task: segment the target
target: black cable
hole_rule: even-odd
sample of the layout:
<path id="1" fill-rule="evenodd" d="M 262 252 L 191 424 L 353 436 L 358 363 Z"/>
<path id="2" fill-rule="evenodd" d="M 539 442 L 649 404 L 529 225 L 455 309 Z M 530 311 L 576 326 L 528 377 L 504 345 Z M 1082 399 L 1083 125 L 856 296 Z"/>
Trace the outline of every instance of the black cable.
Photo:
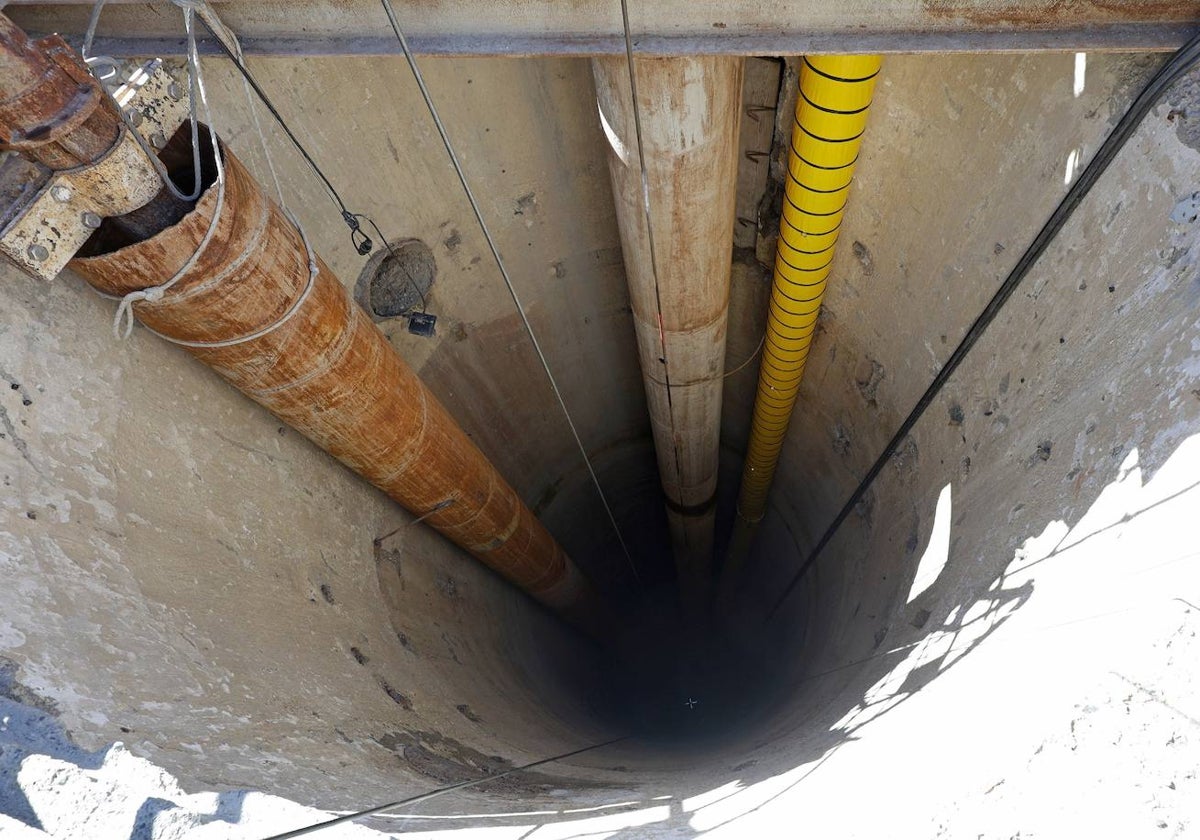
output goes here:
<path id="1" fill-rule="evenodd" d="M 390 243 L 375 222 L 367 214 L 351 212 L 332 183 L 296 136 L 253 75 L 233 51 L 213 29 L 202 14 L 197 17 L 260 100 L 314 173 L 318 176 L 339 208 L 341 215 L 351 232 L 351 241 L 357 253 L 364 256 L 372 250 L 373 243 L 361 229 L 360 218 L 370 224 L 391 256 L 397 256 Z M 405 274 L 421 301 L 421 313 L 428 311 L 424 293 L 406 269 Z"/>
<path id="2" fill-rule="evenodd" d="M 549 758 L 537 761 L 496 774 L 447 786 L 394 802 L 345 815 L 336 818 L 265 838 L 263 840 L 287 840 L 316 832 L 335 825 L 351 821 L 404 805 L 414 804 L 434 798 L 445 793 L 500 779 L 512 774 L 571 757 L 623 741 L 631 737 L 627 735 Z"/>
<path id="3" fill-rule="evenodd" d="M 214 39 L 220 48 L 237 69 L 259 98 L 313 171 L 321 180 L 333 199 L 338 205 L 344 217 L 352 215 L 340 195 L 315 161 L 292 131 L 257 81 L 225 42 L 212 28 L 202 15 L 197 17 Z"/>
<path id="4" fill-rule="evenodd" d="M 857 487 L 765 617 L 769 622 L 814 563 L 903 441 L 1032 268 L 1167 88 L 1200 58 L 1200 35 L 1196 35 L 1170 57 L 1141 91 L 1048 219 L 995 294 L 972 324 L 960 342 Z"/>
<path id="5" fill-rule="evenodd" d="M 398 267 L 403 271 L 411 286 L 418 296 L 421 302 L 421 313 L 427 312 L 427 303 L 424 293 L 416 281 L 408 270 L 400 261 L 390 242 L 384 235 L 375 222 L 369 217 L 364 214 L 354 214 L 365 220 L 374 230 L 387 250 L 390 256 L 396 259 Z"/>

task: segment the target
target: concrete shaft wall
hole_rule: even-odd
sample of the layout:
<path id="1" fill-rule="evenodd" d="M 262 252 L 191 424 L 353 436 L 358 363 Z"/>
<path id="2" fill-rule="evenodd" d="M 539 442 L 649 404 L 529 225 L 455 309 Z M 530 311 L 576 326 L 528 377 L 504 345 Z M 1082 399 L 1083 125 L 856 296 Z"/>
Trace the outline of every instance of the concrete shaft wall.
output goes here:
<path id="1" fill-rule="evenodd" d="M 805 827 L 820 836 L 1059 833 L 1187 831 L 1188 803 L 1200 801 L 1195 761 L 1197 575 L 1190 524 L 1200 455 L 1200 291 L 1195 202 L 1200 111 L 1194 74 L 1153 113 L 947 388 L 776 623 L 736 625 L 745 692 L 761 704 L 728 712 L 738 733 L 704 730 L 671 749 L 637 740 L 543 769 L 536 776 L 425 805 L 456 820 L 405 823 L 436 835 L 451 827 L 530 836 L 780 836 Z M 124 344 L 110 338 L 111 307 L 69 276 L 44 286 L 4 268 L 0 296 L 0 497 L 0 651 L 9 692 L 44 705 L 88 748 L 120 739 L 193 785 L 259 788 L 329 808 L 374 803 L 621 734 L 603 662 L 521 596 L 419 525 L 371 545 L 409 517 L 183 355 L 141 331 Z M 881 79 L 817 339 L 742 603 L 752 619 L 782 586 L 1157 61 L 1136 55 L 890 57 Z M 401 62 L 392 59 L 252 60 L 254 70 L 350 202 L 392 233 L 428 242 L 439 265 L 429 307 L 440 315 L 438 338 L 425 342 L 386 322 L 388 335 L 571 553 L 611 593 L 630 584 L 561 417 Z M 429 81 L 602 478 L 649 565 L 669 576 L 659 492 L 591 76 L 585 60 L 428 60 Z M 269 140 L 289 201 L 341 280 L 352 285 L 362 265 L 320 187 L 274 131 Z M 745 254 L 735 259 L 728 358 L 746 358 L 760 338 L 770 275 Z M 207 63 L 218 129 L 259 175 L 269 179 L 240 87 L 219 61 Z M 734 494 L 754 385 L 754 365 L 726 380 L 721 493 Z M 845 811 L 842 790 L 871 791 L 871 807 Z"/>

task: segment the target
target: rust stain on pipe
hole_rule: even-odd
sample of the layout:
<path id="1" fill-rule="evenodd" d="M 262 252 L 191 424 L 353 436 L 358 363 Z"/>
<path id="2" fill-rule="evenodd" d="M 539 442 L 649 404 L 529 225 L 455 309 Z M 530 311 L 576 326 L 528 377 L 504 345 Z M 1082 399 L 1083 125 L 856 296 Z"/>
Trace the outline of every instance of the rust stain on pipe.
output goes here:
<path id="1" fill-rule="evenodd" d="M 33 41 L 7 17 L 0 13 L 0 150 L 9 150 L 52 171 L 67 171 L 95 165 L 118 147 L 125 131 L 117 107 L 90 72 L 80 56 L 58 35 Z M 120 227 L 138 239 L 180 218 L 189 208 L 164 188 L 143 207 L 120 218 Z M 128 184 L 119 178 L 115 183 L 103 184 L 92 197 L 94 208 L 125 206 Z M 8 218 L 0 207 L 0 217 Z"/>
<path id="2" fill-rule="evenodd" d="M 310 294 L 291 319 L 264 336 L 230 346 L 185 348 L 235 386 L 392 497 L 491 568 L 581 628 L 595 635 L 602 610 L 593 588 L 553 538 L 364 313 L 321 259 Z M 197 263 L 157 302 L 135 303 L 137 318 L 155 331 L 175 341 L 211 343 L 246 337 L 276 323 L 291 309 L 309 282 L 308 258 L 301 235 L 232 154 L 224 152 L 227 179 L 225 203 L 214 238 Z M 69 265 L 99 291 L 116 296 L 166 282 L 198 247 L 215 207 L 216 187 L 212 185 L 185 219 L 152 237 L 107 253 L 75 260 Z"/>

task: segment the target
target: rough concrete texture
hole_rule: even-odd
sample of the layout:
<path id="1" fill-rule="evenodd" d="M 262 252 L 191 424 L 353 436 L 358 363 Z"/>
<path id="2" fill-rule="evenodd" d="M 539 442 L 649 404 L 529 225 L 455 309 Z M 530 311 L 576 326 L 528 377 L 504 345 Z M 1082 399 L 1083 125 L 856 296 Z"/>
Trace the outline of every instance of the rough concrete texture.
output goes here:
<path id="1" fill-rule="evenodd" d="M 698 686 L 695 709 L 671 699 L 678 739 L 639 738 L 372 823 L 407 837 L 838 837 L 1187 836 L 1196 830 L 1200 590 L 1193 521 L 1200 497 L 1200 289 L 1196 224 L 1179 206 L 1199 190 L 1200 154 L 1179 136 L 1180 114 L 1200 110 L 1191 94 L 1174 93 L 1151 115 L 969 358 L 774 624 L 759 630 L 762 614 L 1156 62 L 1139 56 L 1089 55 L 1080 81 L 1072 54 L 889 58 L 885 63 L 818 335 L 734 632 L 743 705 Z M 117 740 L 178 778 L 185 791 L 251 789 L 326 808 L 370 805 L 623 734 L 607 707 L 600 663 L 525 600 L 418 525 L 371 545 L 410 518 L 180 354 L 139 331 L 125 344 L 109 338 L 110 307 L 67 277 L 43 286 L 5 270 L 0 296 L 0 454 L 5 493 L 0 497 L 0 655 L 12 664 L 9 697 L 41 705 L 89 752 Z M 614 591 L 627 583 L 585 472 L 398 60 L 255 61 L 255 69 L 356 209 L 434 248 L 440 272 L 430 304 L 443 317 L 434 342 L 391 331 L 392 339 L 572 553 Z M 606 485 L 647 563 L 668 562 L 602 143 L 585 61 L 426 61 L 431 85 Z M 292 204 L 342 280 L 352 285 L 361 264 L 316 184 L 272 136 Z M 738 366 L 758 345 L 768 276 L 741 251 L 733 278 L 727 370 Z M 754 364 L 727 378 L 721 489 L 727 520 L 754 387 Z M 211 62 L 218 126 L 261 176 L 265 174 L 239 87 Z"/>

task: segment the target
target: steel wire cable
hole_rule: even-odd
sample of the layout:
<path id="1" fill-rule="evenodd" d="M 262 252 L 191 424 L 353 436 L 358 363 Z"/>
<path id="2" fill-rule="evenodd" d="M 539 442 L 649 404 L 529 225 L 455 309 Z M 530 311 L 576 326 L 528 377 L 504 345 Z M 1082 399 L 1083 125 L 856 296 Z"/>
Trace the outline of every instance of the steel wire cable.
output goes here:
<path id="1" fill-rule="evenodd" d="M 642 580 L 617 521 L 554 375 L 511 278 L 469 183 L 405 36 L 390 0 L 381 0 L 381 3 L 455 171 L 478 224 L 541 364 L 583 459 L 626 560 L 643 596 Z"/>
<path id="2" fill-rule="evenodd" d="M 624 48 L 631 93 L 631 100 L 638 156 L 643 216 L 645 222 L 651 273 L 653 283 L 663 378 L 662 384 L 665 389 L 668 414 L 677 479 L 681 489 L 684 481 L 679 436 L 676 429 L 675 412 L 663 315 L 663 310 L 651 208 L 648 168 L 646 162 L 630 21 L 627 0 L 620 0 Z M 680 529 L 686 546 L 688 537 L 688 528 Z M 681 491 L 679 503 L 683 503 Z"/>
<path id="3" fill-rule="evenodd" d="M 513 774 L 558 761 L 628 740 L 631 736 L 627 735 L 510 769 L 504 772 L 446 786 L 397 801 L 347 814 L 332 819 L 268 837 L 263 840 L 288 840 L 317 832 L 321 830 L 393 809 L 401 806 L 415 804 L 432 799 L 447 793 L 498 780 Z"/>
<path id="4" fill-rule="evenodd" d="M 360 228 L 364 221 L 372 227 L 384 247 L 393 258 L 399 258 L 389 240 L 370 216 L 350 210 L 331 181 L 304 146 L 245 64 L 236 40 L 232 47 L 221 34 L 216 31 L 208 16 L 215 18 L 215 12 L 204 2 L 207 15 L 199 15 L 198 18 L 242 77 L 244 83 L 248 84 L 310 168 L 322 183 L 330 197 L 338 206 L 342 219 L 351 231 L 351 242 L 357 252 L 363 256 L 371 251 L 373 243 Z M 422 289 L 406 268 L 401 265 L 401 269 L 421 302 L 421 312 L 427 311 L 426 299 Z M 228 37 L 236 39 L 232 31 L 228 31 Z"/>

